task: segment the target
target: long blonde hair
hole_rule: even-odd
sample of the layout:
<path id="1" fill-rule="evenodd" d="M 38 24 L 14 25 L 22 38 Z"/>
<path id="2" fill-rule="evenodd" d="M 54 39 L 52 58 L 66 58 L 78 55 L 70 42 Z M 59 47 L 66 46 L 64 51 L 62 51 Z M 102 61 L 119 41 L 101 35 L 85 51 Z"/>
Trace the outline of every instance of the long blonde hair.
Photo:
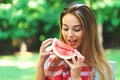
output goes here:
<path id="1" fill-rule="evenodd" d="M 72 4 L 71 4 L 62 11 L 60 17 L 60 40 L 64 42 L 64 39 L 61 31 L 62 29 L 62 20 L 63 16 L 64 16 L 69 13 L 72 14 L 73 14 L 79 18 L 82 23 L 84 35 L 83 39 L 82 46 L 78 48 L 78 51 L 82 52 L 81 53 L 85 58 L 85 64 L 86 62 L 89 66 L 96 67 L 98 69 L 100 76 L 100 80 L 106 80 L 106 71 L 108 76 L 109 74 L 109 79 L 112 80 L 112 72 L 110 67 L 106 59 L 105 58 L 103 49 L 100 44 L 98 37 L 97 29 L 97 25 L 94 14 L 93 13 L 90 9 L 90 8 L 83 4 L 78 3 L 74 3 Z M 56 62 L 57 63 L 61 60 L 58 58 Z"/>

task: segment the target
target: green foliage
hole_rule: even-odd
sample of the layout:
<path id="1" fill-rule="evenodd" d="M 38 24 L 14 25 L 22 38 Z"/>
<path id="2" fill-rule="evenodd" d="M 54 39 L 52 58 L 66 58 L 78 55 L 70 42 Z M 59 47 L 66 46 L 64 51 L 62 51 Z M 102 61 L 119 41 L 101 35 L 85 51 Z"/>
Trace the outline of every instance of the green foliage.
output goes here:
<path id="1" fill-rule="evenodd" d="M 60 12 L 67 3 L 70 3 L 74 1 L 72 0 L 57 0 L 59 1 L 49 0 L 50 1 L 46 0 L 5 0 L 7 1 L 3 1 L 3 3 L 0 3 L 0 39 L 10 39 L 8 38 L 14 39 L 16 38 L 25 39 L 38 34 L 41 35 L 41 34 L 45 36 L 45 38 L 52 37 L 53 37 L 52 35 L 55 35 L 52 32 L 55 31 L 56 37 L 58 37 L 58 26 L 59 14 Z M 103 23 L 106 21 L 110 21 L 112 24 L 112 30 L 114 30 L 114 28 L 118 27 L 120 23 L 119 16 L 120 18 L 119 12 L 120 6 L 116 0 L 108 0 L 110 1 L 104 0 L 97 1 L 91 0 L 93 1 L 85 0 L 77 0 L 75 1 L 86 2 L 90 2 L 91 6 L 94 11 L 97 18 L 98 23 Z M 52 33 L 52 34 L 48 36 L 47 33 Z M 112 12 L 112 16 L 111 14 Z"/>
<path id="2" fill-rule="evenodd" d="M 119 9 L 120 11 L 120 5 L 118 3 L 120 0 L 98 0 L 100 1 L 92 2 L 92 8 L 94 11 L 97 18 L 98 23 L 103 24 L 104 24 L 104 23 L 109 21 L 109 22 L 112 24 L 108 26 L 111 26 L 106 30 L 111 31 L 112 30 L 113 32 L 115 28 L 119 27 L 120 23 L 120 19 L 119 21 L 120 15 L 119 16 L 120 12 Z"/>
<path id="3" fill-rule="evenodd" d="M 13 0 L 12 3 L 8 3 L 8 4 L 1 3 L 0 10 L 1 13 L 0 18 L 0 27 L 1 25 L 0 32 L 0 39 L 7 39 L 11 38 L 14 39 L 18 38 L 20 39 L 24 39 L 37 35 L 37 34 L 42 35 L 46 38 L 51 37 L 53 37 L 53 31 L 55 31 L 56 37 L 58 36 L 58 21 L 59 13 L 64 5 L 64 3 L 60 5 L 61 1 L 56 1 L 48 0 L 50 1 L 40 0 Z M 48 35 L 48 33 L 52 33 L 51 35 Z M 6 5 L 6 10 L 5 8 Z"/>
<path id="4" fill-rule="evenodd" d="M 2 53 L 6 52 L 6 48 L 8 53 L 10 50 L 15 51 L 11 48 L 9 51 L 6 47 L 9 45 L 3 43 L 3 41 L 4 41 L 9 44 L 16 48 L 16 47 L 20 46 L 19 42 L 16 42 L 16 43 L 14 46 L 12 42 L 16 39 L 19 39 L 19 41 L 25 41 L 29 47 L 28 49 L 31 49 L 32 46 L 36 51 L 36 47 L 38 47 L 42 41 L 46 39 L 47 38 L 53 37 L 57 37 L 58 39 L 59 33 L 59 22 L 58 24 L 59 14 L 61 10 L 62 10 L 66 3 L 62 3 L 64 0 L 63 1 L 59 0 L 60 1 L 48 0 L 50 1 L 46 0 L 11 0 L 11 2 L 6 2 L 0 3 L 0 45 L 1 43 L 0 48 L 3 50 L 0 50 Z M 11 41 L 8 43 L 9 39 Z M 63 4 L 60 4 L 61 3 Z"/>
<path id="5" fill-rule="evenodd" d="M 17 39 L 23 40 L 27 42 L 27 40 L 31 39 L 31 41 L 32 42 L 37 42 L 32 40 L 39 40 L 38 42 L 41 42 L 47 38 L 54 37 L 59 37 L 59 15 L 61 11 L 65 6 L 74 1 L 74 0 L 6 0 L 0 0 L 0 44 L 5 45 L 2 43 L 5 39 L 5 41 L 9 41 L 10 39 L 11 43 L 10 43 L 12 46 L 12 40 Z M 120 0 L 81 0 L 75 0 L 76 1 L 83 3 L 90 3 L 91 7 L 93 10 L 96 16 L 98 23 L 100 23 L 106 26 L 110 26 L 105 30 L 111 33 L 113 33 L 120 25 L 120 19 L 119 21 L 120 15 L 120 7 L 119 2 Z M 1 49 L 1 45 L 0 47 Z"/>
<path id="6" fill-rule="evenodd" d="M 91 2 L 91 7 L 93 10 L 96 16 L 96 17 L 98 24 L 101 24 L 103 28 L 103 38 L 104 46 L 105 48 L 109 48 L 113 47 L 111 48 L 116 48 L 120 47 L 120 38 L 118 37 L 120 33 L 119 31 L 120 27 L 120 6 L 119 4 L 120 0 L 96 0 L 98 1 Z"/>

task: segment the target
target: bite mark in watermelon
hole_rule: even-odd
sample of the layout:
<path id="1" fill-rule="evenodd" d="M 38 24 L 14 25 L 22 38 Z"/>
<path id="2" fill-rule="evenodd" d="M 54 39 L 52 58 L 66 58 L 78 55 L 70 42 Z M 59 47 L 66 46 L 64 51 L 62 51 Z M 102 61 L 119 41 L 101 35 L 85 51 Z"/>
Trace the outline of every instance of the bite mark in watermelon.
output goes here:
<path id="1" fill-rule="evenodd" d="M 58 57 L 65 59 L 71 59 L 71 58 L 76 56 L 75 49 L 74 49 L 63 42 L 55 38 L 54 39 L 52 43 L 52 46 L 53 50 Z"/>

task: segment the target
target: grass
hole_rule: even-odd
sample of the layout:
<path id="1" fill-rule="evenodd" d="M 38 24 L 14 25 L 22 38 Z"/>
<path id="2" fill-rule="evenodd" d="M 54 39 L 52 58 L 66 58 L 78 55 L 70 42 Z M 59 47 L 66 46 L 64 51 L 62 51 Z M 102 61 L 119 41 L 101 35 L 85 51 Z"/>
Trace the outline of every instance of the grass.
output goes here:
<path id="1" fill-rule="evenodd" d="M 38 54 L 24 53 L 26 54 L 20 55 L 14 55 L 6 56 L 8 55 L 4 56 L 0 56 L 0 80 L 35 80 L 35 68 L 37 60 Z M 106 51 L 105 49 L 106 56 L 108 59 L 116 62 L 116 68 L 115 73 L 116 71 L 115 76 L 115 80 L 120 80 L 120 72 L 119 74 L 120 68 L 120 63 L 119 65 L 120 60 L 119 58 L 120 54 L 120 50 L 118 49 L 107 49 Z"/>
<path id="2" fill-rule="evenodd" d="M 120 61 L 120 49 L 107 49 L 106 51 L 105 49 L 106 56 L 108 60 L 116 61 L 115 62 L 115 80 L 120 80 L 120 63 L 119 65 Z"/>
<path id="3" fill-rule="evenodd" d="M 0 56 L 0 80 L 35 80 L 35 68 L 37 59 L 37 55 L 31 54 L 23 54 L 25 55 L 17 56 L 19 55 L 5 56 Z"/>

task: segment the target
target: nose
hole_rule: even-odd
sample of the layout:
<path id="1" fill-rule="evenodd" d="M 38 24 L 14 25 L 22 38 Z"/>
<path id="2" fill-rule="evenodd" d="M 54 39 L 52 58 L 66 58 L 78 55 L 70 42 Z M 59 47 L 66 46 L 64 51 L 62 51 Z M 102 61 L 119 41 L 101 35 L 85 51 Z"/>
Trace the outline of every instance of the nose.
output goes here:
<path id="1" fill-rule="evenodd" d="M 69 30 L 68 33 L 68 37 L 73 37 L 74 36 L 74 32 L 71 30 Z"/>

